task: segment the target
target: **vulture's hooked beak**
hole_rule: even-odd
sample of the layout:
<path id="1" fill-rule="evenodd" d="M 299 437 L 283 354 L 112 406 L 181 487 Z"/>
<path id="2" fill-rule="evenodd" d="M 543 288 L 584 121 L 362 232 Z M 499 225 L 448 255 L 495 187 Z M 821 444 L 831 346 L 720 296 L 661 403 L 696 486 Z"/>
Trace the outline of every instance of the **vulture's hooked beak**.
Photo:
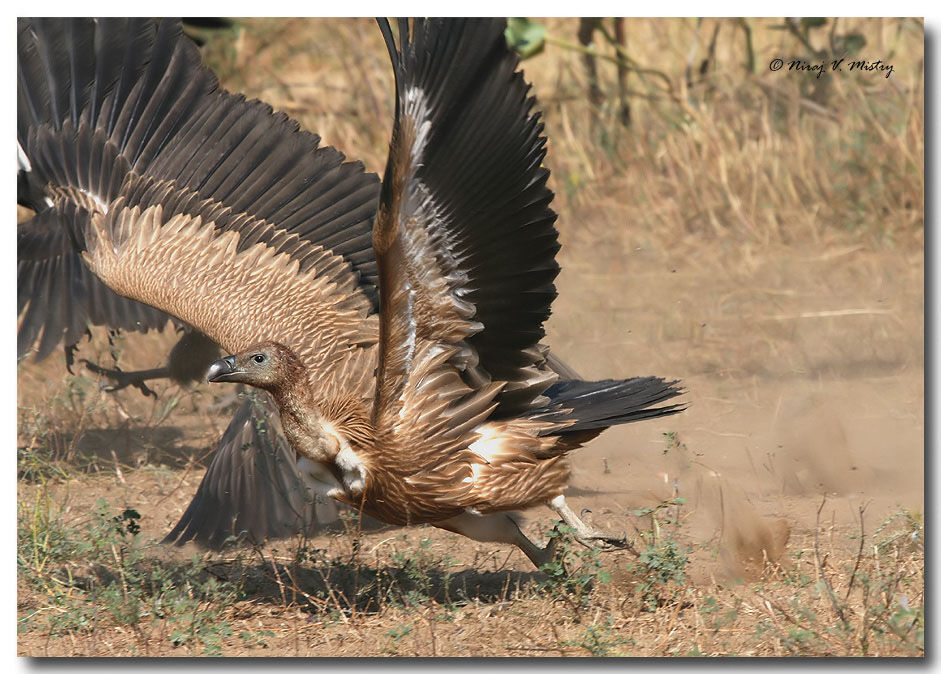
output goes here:
<path id="1" fill-rule="evenodd" d="M 207 378 L 208 382 L 213 383 L 233 381 L 233 377 L 245 372 L 236 366 L 236 357 L 233 355 L 218 360 L 212 363 L 209 368 L 207 374 Z"/>

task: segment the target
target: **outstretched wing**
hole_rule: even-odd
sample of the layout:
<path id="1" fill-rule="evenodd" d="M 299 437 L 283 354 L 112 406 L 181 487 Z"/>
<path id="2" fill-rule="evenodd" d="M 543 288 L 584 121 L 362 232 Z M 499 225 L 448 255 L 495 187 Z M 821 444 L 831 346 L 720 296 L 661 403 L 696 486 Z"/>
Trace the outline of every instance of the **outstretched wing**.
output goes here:
<path id="1" fill-rule="evenodd" d="M 373 239 L 379 270 L 381 300 L 379 369 L 374 415 L 379 430 L 422 441 L 409 444 L 409 451 L 439 452 L 448 445 L 460 446 L 463 435 L 500 407 L 500 413 L 514 414 L 547 401 L 540 395 L 557 377 L 537 347 L 556 292 L 553 281 L 559 269 L 554 257 L 559 247 L 543 159 L 545 139 L 514 54 L 507 48 L 502 20 L 414 20 L 410 38 L 408 22 L 399 21 L 399 49 L 386 22 L 380 22 L 392 58 L 396 79 L 396 118 Z"/>
<path id="2" fill-rule="evenodd" d="M 223 435 L 194 497 L 179 521 L 162 542 L 182 545 L 190 541 L 219 550 L 231 536 L 254 543 L 301 534 L 311 536 L 330 530 L 342 530 L 344 524 L 340 513 L 347 512 L 358 519 L 358 528 L 365 530 L 387 527 L 387 525 L 321 494 L 312 494 L 298 474 L 295 452 L 284 436 L 276 406 L 268 394 L 260 391 L 249 392 Z"/>
<path id="3" fill-rule="evenodd" d="M 84 257 L 95 274 L 119 294 L 158 308 L 198 329 L 229 352 L 237 352 L 261 341 L 276 340 L 293 349 L 307 367 L 312 380 L 327 379 L 346 368 L 357 346 L 367 347 L 376 341 L 375 320 L 367 320 L 372 304 L 358 284 L 350 263 L 323 246 L 310 244 L 267 223 L 219 204 L 173 182 L 156 180 L 130 175 L 106 214 L 95 214 L 86 235 L 88 249 Z"/>
<path id="4" fill-rule="evenodd" d="M 61 337 L 73 343 L 78 326 L 91 321 L 134 330 L 164 325 L 167 315 L 117 298 L 76 265 L 85 246 L 83 232 L 93 214 L 108 212 L 131 176 L 144 177 L 163 182 L 267 225 L 241 231 L 240 250 L 285 231 L 341 257 L 375 308 L 376 266 L 369 241 L 379 181 L 330 147 L 320 147 L 318 136 L 299 130 L 298 123 L 264 104 L 218 90 L 215 75 L 201 64 L 198 50 L 182 33 L 178 21 L 138 19 L 37 19 L 18 22 L 18 198 L 37 212 L 36 218 L 19 226 L 18 292 L 21 312 L 20 351 L 27 350 L 42 332 L 39 356 L 45 356 Z M 56 304 L 50 299 L 51 290 L 66 292 Z"/>

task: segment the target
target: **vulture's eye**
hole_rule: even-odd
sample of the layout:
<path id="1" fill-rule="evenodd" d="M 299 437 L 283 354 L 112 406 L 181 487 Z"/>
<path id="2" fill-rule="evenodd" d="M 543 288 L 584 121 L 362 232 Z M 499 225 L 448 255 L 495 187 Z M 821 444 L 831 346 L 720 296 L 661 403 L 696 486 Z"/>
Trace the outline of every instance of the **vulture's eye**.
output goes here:
<path id="1" fill-rule="evenodd" d="M 252 356 L 252 360 L 257 364 L 262 364 L 265 362 L 266 358 L 264 354 L 256 354 Z"/>

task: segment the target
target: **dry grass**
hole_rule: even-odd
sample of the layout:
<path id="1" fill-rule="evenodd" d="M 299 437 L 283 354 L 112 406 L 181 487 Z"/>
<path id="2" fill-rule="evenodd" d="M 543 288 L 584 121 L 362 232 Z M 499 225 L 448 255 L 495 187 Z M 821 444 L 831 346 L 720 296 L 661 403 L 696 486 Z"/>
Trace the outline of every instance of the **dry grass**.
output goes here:
<path id="1" fill-rule="evenodd" d="M 470 545 L 453 535 L 426 528 L 360 534 L 352 522 L 346 533 L 217 555 L 163 549 L 127 528 L 137 515 L 90 500 L 114 478 L 81 477 L 81 484 L 93 494 L 69 493 L 65 484 L 30 486 L 21 489 L 18 605 L 21 655 L 96 655 L 463 656 L 479 654 L 506 656 L 625 656 L 820 655 L 921 656 L 924 648 L 924 554 L 921 523 L 907 511 L 857 530 L 835 530 L 824 523 L 792 540 L 782 563 L 768 563 L 750 582 L 689 582 L 684 573 L 690 546 L 709 546 L 690 539 L 682 526 L 664 516 L 657 527 L 661 548 L 653 544 L 651 528 L 634 540 L 647 554 L 616 553 L 602 557 L 569 547 L 564 577 L 528 571 L 517 553 Z M 149 476 L 138 473 L 132 486 L 140 490 Z M 675 554 L 663 552 L 667 541 Z M 140 523 L 146 531 L 147 510 Z"/>
<path id="2" fill-rule="evenodd" d="M 155 545 L 183 510 L 201 478 L 207 455 L 228 419 L 206 409 L 216 391 L 157 384 L 157 401 L 129 391 L 103 395 L 86 372 L 66 377 L 61 356 L 19 365 L 19 653 L 33 655 L 455 655 L 555 656 L 816 655 L 924 656 L 923 494 L 923 29 L 919 20 L 840 20 L 837 33 L 862 32 L 868 43 L 863 57 L 893 62 L 892 78 L 845 73 L 830 77 L 824 91 L 805 76 L 767 70 L 771 58 L 803 56 L 806 48 L 773 20 L 748 20 L 756 68 L 746 73 L 745 27 L 734 20 L 705 20 L 695 54 L 696 20 L 629 20 L 626 52 L 638 70 L 628 76 L 633 126 L 619 126 L 613 96 L 598 108 L 590 102 L 573 20 L 549 19 L 547 51 L 523 64 L 544 113 L 564 266 L 547 341 L 589 378 L 652 373 L 683 378 L 693 404 L 681 418 L 611 430 L 576 457 L 572 498 L 605 525 L 633 532 L 636 550 L 597 557 L 573 548 L 565 572 L 533 573 L 521 553 L 428 528 L 342 534 L 207 557 Z M 392 112 L 391 74 L 378 32 L 370 20 L 252 20 L 209 42 L 205 52 L 225 87 L 269 102 L 376 172 L 383 166 Z M 149 367 L 175 340 L 167 333 L 122 338 L 117 347 L 123 368 Z M 105 331 L 97 331 L 78 356 L 110 363 Z M 703 76 L 685 77 L 689 63 L 696 73 L 717 25 L 716 50 Z M 615 65 L 602 59 L 599 66 L 603 91 L 614 92 Z M 535 511 L 528 532 L 543 534 L 549 515 Z"/>
<path id="3" fill-rule="evenodd" d="M 805 57 L 802 46 L 773 19 L 750 19 L 756 72 L 747 73 L 744 61 L 745 36 L 740 24 L 730 19 L 707 20 L 698 30 L 700 44 L 719 26 L 717 49 L 706 75 L 685 82 L 688 59 L 697 67 L 706 54 L 702 45 L 691 60 L 685 51 L 697 34 L 696 19 L 628 19 L 627 54 L 643 73 L 629 75 L 633 124 L 629 129 L 616 123 L 614 100 L 598 108 L 588 101 L 586 76 L 579 51 L 565 47 L 575 42 L 576 22 L 570 19 L 545 19 L 550 40 L 545 52 L 522 64 L 544 111 L 560 226 L 565 232 L 571 208 L 583 219 L 602 213 L 602 223 L 623 222 L 661 246 L 701 246 L 703 238 L 729 238 L 758 245 L 826 240 L 832 232 L 865 232 L 881 242 L 920 237 L 923 226 L 923 27 L 918 20 L 878 19 L 840 19 L 838 33 L 861 32 L 867 39 L 866 57 L 887 59 L 895 66 L 892 77 L 843 73 L 830 76 L 825 106 L 808 97 L 808 78 L 767 68 L 773 57 Z M 380 37 L 371 20 L 258 20 L 247 21 L 231 40 L 209 44 L 208 57 L 226 87 L 269 102 L 287 111 L 335 146 L 379 172 L 384 164 L 393 103 L 389 69 Z M 602 90 L 614 93 L 615 68 L 609 61 L 599 61 Z M 598 52 L 610 56 L 614 52 L 597 37 Z M 610 227 L 615 238 L 627 228 Z"/>

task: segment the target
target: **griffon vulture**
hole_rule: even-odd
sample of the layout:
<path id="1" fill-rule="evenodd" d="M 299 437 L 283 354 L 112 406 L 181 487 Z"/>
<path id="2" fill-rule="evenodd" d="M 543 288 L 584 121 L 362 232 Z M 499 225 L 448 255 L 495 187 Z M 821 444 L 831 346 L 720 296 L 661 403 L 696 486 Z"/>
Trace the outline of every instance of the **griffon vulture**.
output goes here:
<path id="1" fill-rule="evenodd" d="M 379 316 L 350 259 L 330 240 L 313 241 L 270 220 L 264 209 L 249 210 L 250 194 L 233 205 L 198 190 L 187 174 L 126 173 L 117 195 L 85 221 L 86 263 L 118 294 L 157 308 L 193 326 L 233 355 L 214 362 L 208 380 L 238 382 L 266 390 L 277 404 L 286 436 L 298 454 L 298 469 L 312 487 L 387 523 L 427 523 L 481 540 L 516 544 L 537 567 L 552 558 L 551 546 L 539 547 L 522 534 L 511 513 L 540 503 L 552 506 L 582 544 L 605 550 L 623 546 L 624 540 L 584 524 L 565 502 L 569 453 L 608 426 L 680 412 L 682 405 L 663 404 L 681 393 L 676 382 L 654 377 L 599 381 L 561 380 L 541 343 L 554 296 L 558 245 L 547 177 L 543 129 L 514 54 L 506 46 L 503 21 L 442 19 L 398 23 L 398 47 L 388 22 L 379 21 L 396 77 L 396 113 L 372 240 L 378 272 Z"/>

